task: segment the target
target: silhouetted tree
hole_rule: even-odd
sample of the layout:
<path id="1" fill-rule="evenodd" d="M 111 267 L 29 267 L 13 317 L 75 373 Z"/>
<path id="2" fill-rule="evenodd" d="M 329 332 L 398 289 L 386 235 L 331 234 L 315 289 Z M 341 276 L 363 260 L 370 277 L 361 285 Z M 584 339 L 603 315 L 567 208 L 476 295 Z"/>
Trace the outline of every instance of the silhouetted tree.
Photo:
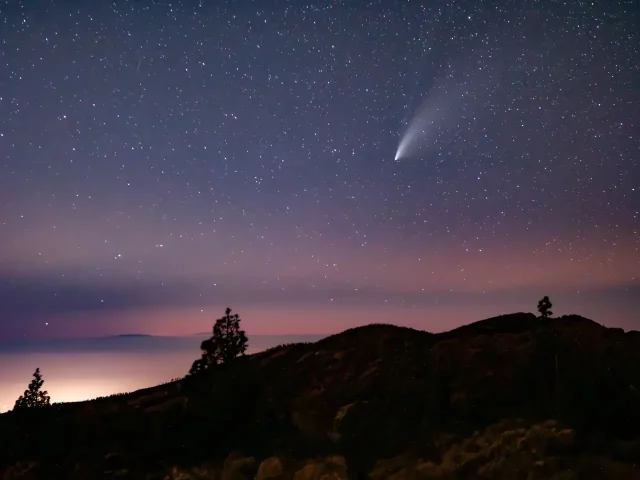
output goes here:
<path id="1" fill-rule="evenodd" d="M 551 310 L 552 304 L 548 296 L 544 296 L 538 303 L 537 308 L 540 314 L 540 319 L 545 321 L 538 322 L 538 326 L 535 334 L 536 350 L 535 354 L 538 373 L 541 376 L 537 391 L 541 401 L 540 406 L 546 415 L 557 415 L 562 400 L 561 396 L 560 371 L 560 343 L 559 332 L 553 324 L 547 321 L 553 314 Z"/>
<path id="2" fill-rule="evenodd" d="M 41 391 L 44 381 L 38 367 L 33 374 L 34 378 L 29 385 L 27 390 L 25 390 L 24 394 L 18 398 L 14 406 L 14 410 L 17 410 L 29 408 L 38 408 L 45 407 L 50 405 L 50 398 L 47 391 Z"/>
<path id="3" fill-rule="evenodd" d="M 227 308 L 225 312 L 225 316 L 217 320 L 213 328 L 213 336 L 202 342 L 201 346 L 202 354 L 201 358 L 194 362 L 189 373 L 191 376 L 204 371 L 213 365 L 224 364 L 229 362 L 239 356 L 244 354 L 247 348 L 247 337 L 244 331 L 240 329 L 240 317 L 236 314 L 231 316 L 231 309 Z"/>
<path id="4" fill-rule="evenodd" d="M 537 308 L 540 313 L 542 318 L 547 318 L 553 315 L 553 312 L 550 310 L 552 306 L 552 304 L 548 296 L 544 296 L 538 303 L 538 304 Z"/>

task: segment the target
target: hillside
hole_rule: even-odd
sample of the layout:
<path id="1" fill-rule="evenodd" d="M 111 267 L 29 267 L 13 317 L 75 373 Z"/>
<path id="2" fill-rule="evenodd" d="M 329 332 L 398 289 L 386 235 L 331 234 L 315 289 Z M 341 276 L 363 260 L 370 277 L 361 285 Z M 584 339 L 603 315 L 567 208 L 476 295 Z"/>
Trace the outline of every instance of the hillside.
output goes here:
<path id="1" fill-rule="evenodd" d="M 184 380 L 117 397 L 79 403 L 56 405 L 42 411 L 0 414 L 0 478 L 117 478 L 180 479 L 201 478 L 318 479 L 322 478 L 423 479 L 469 478 L 518 479 L 640 478 L 636 465 L 640 456 L 640 333 L 607 328 L 577 315 L 544 321 L 530 314 L 519 313 L 484 320 L 439 335 L 390 325 L 372 325 L 351 329 L 315 343 L 287 345 L 242 358 L 203 377 Z"/>

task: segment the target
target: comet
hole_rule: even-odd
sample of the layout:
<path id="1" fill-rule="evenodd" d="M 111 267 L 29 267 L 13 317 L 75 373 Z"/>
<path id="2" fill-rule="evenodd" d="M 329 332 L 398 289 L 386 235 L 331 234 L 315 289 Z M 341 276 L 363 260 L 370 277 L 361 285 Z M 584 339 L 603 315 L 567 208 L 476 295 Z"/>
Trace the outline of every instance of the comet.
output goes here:
<path id="1" fill-rule="evenodd" d="M 439 132 L 448 127 L 458 110 L 464 105 L 465 93 L 462 85 L 451 86 L 441 85 L 429 92 L 416 110 L 406 127 L 399 141 L 394 160 L 398 161 L 418 155 L 424 147 L 431 145 L 437 138 Z"/>
<path id="2" fill-rule="evenodd" d="M 449 71 L 437 79 L 433 87 L 426 94 L 403 131 L 398 144 L 394 159 L 396 161 L 424 155 L 426 149 L 432 146 L 448 129 L 456 127 L 461 120 L 468 121 L 470 117 L 476 122 L 480 112 L 470 113 L 487 100 L 492 89 L 500 77 L 498 63 L 483 61 L 484 68 L 474 68 L 480 60 L 475 61 L 471 59 L 465 59 L 463 68 L 457 68 L 449 67 Z M 475 53 L 474 58 L 482 59 L 482 50 Z"/>
<path id="3" fill-rule="evenodd" d="M 445 117 L 445 110 L 436 105 L 433 101 L 427 98 L 417 110 L 408 124 L 399 142 L 395 156 L 395 161 L 414 156 L 424 144 L 434 137 L 433 133 L 438 129 Z"/>

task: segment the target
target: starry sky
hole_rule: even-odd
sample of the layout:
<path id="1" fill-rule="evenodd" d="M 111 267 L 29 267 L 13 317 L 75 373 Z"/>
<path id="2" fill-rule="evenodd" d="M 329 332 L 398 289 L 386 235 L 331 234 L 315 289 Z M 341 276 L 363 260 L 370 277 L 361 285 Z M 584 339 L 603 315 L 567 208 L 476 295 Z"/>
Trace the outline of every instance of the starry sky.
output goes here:
<path id="1" fill-rule="evenodd" d="M 538 299 L 549 294 L 556 314 L 578 313 L 608 325 L 640 329 L 640 212 L 640 10 L 637 1 L 275 1 L 136 1 L 86 2 L 31 0 L 0 4 L 0 338 L 93 336 L 118 333 L 185 334 L 207 331 L 228 305 L 240 314 L 249 333 L 328 333 L 368 322 L 389 322 L 438 332 L 495 314 L 534 310 Z M 395 161 L 402 139 L 412 152 Z"/>

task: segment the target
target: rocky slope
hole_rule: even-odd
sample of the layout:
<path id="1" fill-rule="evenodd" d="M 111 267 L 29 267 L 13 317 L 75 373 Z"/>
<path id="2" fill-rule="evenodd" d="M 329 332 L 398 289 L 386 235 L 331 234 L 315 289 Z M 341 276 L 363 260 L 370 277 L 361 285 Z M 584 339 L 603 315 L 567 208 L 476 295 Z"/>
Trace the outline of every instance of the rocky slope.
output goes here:
<path id="1" fill-rule="evenodd" d="M 240 359 L 201 378 L 188 379 L 121 396 L 74 404 L 55 405 L 47 410 L 0 415 L 0 470 L 6 478 L 139 478 L 178 479 L 205 478 L 314 479 L 327 478 L 416 479 L 491 478 L 517 479 L 640 478 L 636 464 L 640 456 L 640 333 L 606 328 L 583 317 L 569 316 L 545 322 L 530 314 L 515 314 L 484 320 L 440 335 L 387 325 L 372 325 L 349 330 L 312 344 L 286 345 Z"/>

